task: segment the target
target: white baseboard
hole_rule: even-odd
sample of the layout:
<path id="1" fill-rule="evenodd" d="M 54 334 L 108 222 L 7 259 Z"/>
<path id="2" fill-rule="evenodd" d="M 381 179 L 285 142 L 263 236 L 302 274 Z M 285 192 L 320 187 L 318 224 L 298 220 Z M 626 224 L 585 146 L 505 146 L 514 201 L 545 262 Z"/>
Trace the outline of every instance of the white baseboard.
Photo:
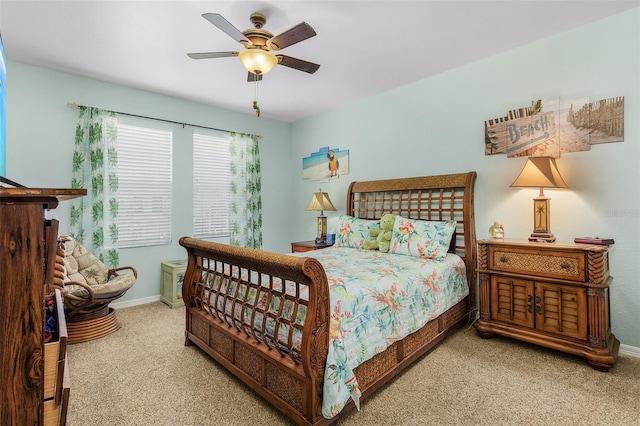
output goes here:
<path id="1" fill-rule="evenodd" d="M 161 300 L 160 294 L 155 296 L 151 296 L 149 297 L 112 303 L 110 306 L 116 309 L 131 307 L 144 304 L 156 302 Z M 640 348 L 628 345 L 620 344 L 619 354 L 624 355 L 640 358 Z"/>
<path id="2" fill-rule="evenodd" d="M 143 298 L 110 303 L 110 306 L 115 309 L 119 309 L 141 305 L 155 302 L 160 301 L 160 295 L 155 295 L 157 296 L 152 296 Z"/>
<path id="3" fill-rule="evenodd" d="M 640 358 L 640 349 L 639 347 L 635 347 L 628 345 L 626 345 L 620 344 L 619 354 L 624 355 Z"/>

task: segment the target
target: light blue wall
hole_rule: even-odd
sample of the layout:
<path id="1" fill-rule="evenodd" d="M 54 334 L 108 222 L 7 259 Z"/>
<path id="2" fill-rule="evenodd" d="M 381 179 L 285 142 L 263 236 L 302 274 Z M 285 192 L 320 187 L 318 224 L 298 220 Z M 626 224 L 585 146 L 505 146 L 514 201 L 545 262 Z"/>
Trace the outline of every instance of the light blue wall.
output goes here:
<path id="1" fill-rule="evenodd" d="M 558 240 L 569 241 L 578 236 L 607 236 L 616 239 L 611 249 L 611 271 L 615 279 L 611 291 L 612 329 L 623 344 L 640 347 L 640 171 L 639 129 L 640 59 L 640 8 L 630 11 L 382 94 L 294 123 L 292 127 L 293 163 L 320 147 L 329 145 L 350 150 L 350 174 L 337 180 L 322 184 L 339 211 L 328 214 L 330 227 L 339 213 L 345 212 L 345 196 L 349 181 L 458 172 L 473 170 L 478 172 L 475 207 L 478 238 L 488 238 L 488 227 L 496 220 L 503 220 L 507 238 L 526 239 L 533 229 L 532 198 L 538 194 L 535 190 L 508 188 L 523 167 L 525 159 L 508 158 L 504 155 L 484 156 L 484 120 L 502 116 L 510 109 L 525 106 L 535 99 L 553 97 L 569 99 L 587 96 L 594 100 L 625 95 L 625 142 L 593 146 L 590 152 L 564 154 L 557 163 L 571 190 L 545 190 L 551 200 L 551 228 Z M 310 195 L 319 186 L 317 181 L 303 181 L 299 166 L 292 208 L 300 213 L 294 217 L 298 240 L 314 235 L 314 214 L 302 212 Z"/>
<path id="2" fill-rule="evenodd" d="M 28 187 L 70 188 L 72 152 L 78 111 L 68 107 L 68 102 L 206 126 L 263 135 L 260 142 L 262 171 L 264 231 L 265 249 L 284 252 L 288 250 L 290 241 L 287 217 L 291 203 L 290 191 L 281 189 L 292 181 L 292 168 L 288 167 L 290 144 L 290 124 L 255 116 L 252 109 L 243 114 L 134 89 L 15 63 L 9 61 L 7 72 L 7 177 Z M 174 125 L 172 245 L 121 250 L 121 264 L 135 266 L 139 274 L 138 283 L 119 301 L 124 301 L 152 297 L 160 294 L 160 261 L 186 258 L 186 251 L 178 245 L 179 237 L 192 234 L 192 177 L 191 173 L 192 155 L 191 140 L 193 128 Z M 52 213 L 59 218 L 61 231 L 68 230 L 69 203 L 63 203 Z"/>

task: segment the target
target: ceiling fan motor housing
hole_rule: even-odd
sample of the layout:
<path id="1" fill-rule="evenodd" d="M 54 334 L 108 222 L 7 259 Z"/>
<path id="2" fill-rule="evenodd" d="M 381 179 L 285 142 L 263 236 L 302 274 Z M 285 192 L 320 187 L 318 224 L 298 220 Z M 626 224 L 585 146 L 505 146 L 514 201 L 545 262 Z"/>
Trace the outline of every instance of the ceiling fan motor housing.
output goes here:
<path id="1" fill-rule="evenodd" d="M 264 50 L 271 50 L 269 46 L 267 46 L 267 41 L 273 37 L 272 33 L 266 30 L 258 28 L 251 28 L 242 32 L 246 38 L 250 40 L 253 45 L 245 46 L 248 48 L 260 48 Z"/>

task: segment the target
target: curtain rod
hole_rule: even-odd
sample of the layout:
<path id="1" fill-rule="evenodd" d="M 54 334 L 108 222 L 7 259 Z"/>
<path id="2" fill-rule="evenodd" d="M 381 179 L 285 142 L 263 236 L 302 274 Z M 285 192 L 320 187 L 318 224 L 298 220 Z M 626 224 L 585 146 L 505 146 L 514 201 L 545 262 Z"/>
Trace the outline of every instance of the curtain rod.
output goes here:
<path id="1" fill-rule="evenodd" d="M 182 127 L 188 126 L 210 130 L 226 132 L 242 133 L 229 130 L 222 129 L 193 124 L 158 118 L 128 113 L 117 111 L 112 111 L 120 115 L 124 115 L 133 117 L 146 119 L 182 125 Z M 74 102 L 68 102 L 68 107 L 75 109 L 82 107 L 86 107 L 88 106 L 78 104 Z M 251 136 L 255 136 L 261 139 L 263 135 L 249 135 Z"/>

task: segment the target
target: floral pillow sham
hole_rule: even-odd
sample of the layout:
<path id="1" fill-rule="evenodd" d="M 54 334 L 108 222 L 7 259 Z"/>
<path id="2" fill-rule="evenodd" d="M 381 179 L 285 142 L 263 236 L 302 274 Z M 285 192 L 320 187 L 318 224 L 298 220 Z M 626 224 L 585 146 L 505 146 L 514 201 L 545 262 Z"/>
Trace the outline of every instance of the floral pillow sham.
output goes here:
<path id="1" fill-rule="evenodd" d="M 372 239 L 369 235 L 369 230 L 379 228 L 379 220 L 374 220 L 362 219 L 346 215 L 339 215 L 339 221 L 338 230 L 336 234 L 335 245 L 337 247 L 344 247 L 362 249 L 365 241 Z"/>
<path id="2" fill-rule="evenodd" d="M 448 221 L 433 221 L 415 220 L 397 216 L 394 226 L 391 240 L 389 253 L 399 254 L 435 260 L 443 260 L 450 248 L 452 237 L 455 233 L 456 221 L 452 220 Z"/>

